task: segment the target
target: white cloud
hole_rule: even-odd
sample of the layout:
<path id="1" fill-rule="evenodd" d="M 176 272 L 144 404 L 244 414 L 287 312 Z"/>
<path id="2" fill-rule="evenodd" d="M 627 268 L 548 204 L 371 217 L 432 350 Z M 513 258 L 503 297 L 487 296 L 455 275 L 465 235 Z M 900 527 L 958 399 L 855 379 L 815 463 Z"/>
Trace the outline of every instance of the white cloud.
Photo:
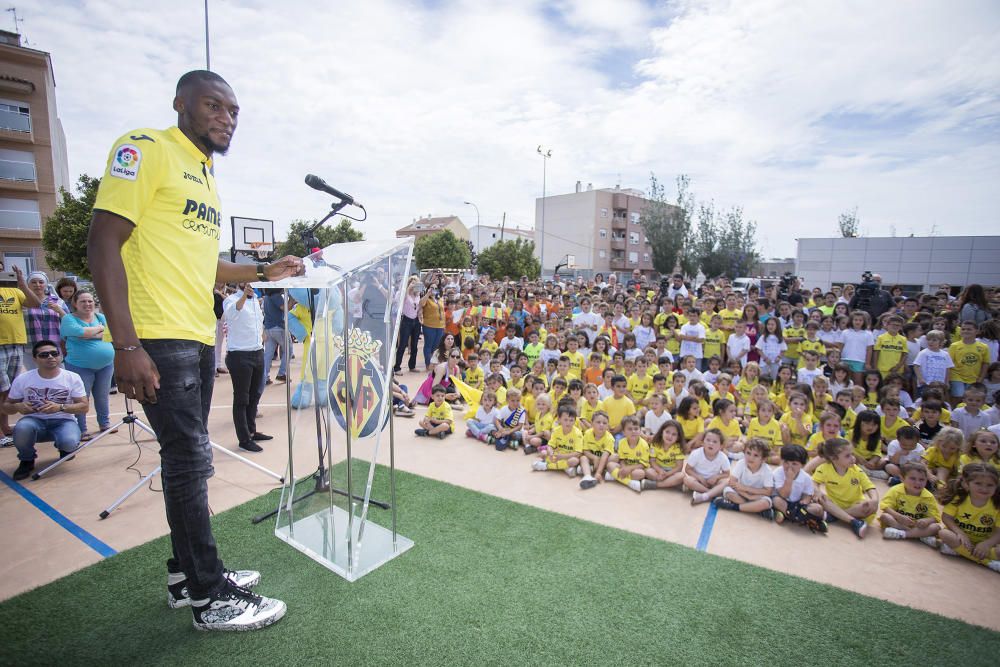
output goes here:
<path id="1" fill-rule="evenodd" d="M 748 0 L 728 3 L 560 2 L 446 2 L 429 6 L 396 0 L 343 3 L 232 3 L 211 1 L 212 65 L 236 90 L 243 112 L 232 150 L 217 167 L 226 215 L 274 217 L 282 228 L 292 218 L 321 216 L 329 201 L 301 184 L 305 172 L 316 173 L 366 202 L 372 218 L 362 226 L 370 237 L 384 237 L 417 215 L 457 213 L 474 225 L 474 212 L 463 200 L 476 201 L 485 221 L 532 225 L 535 199 L 541 192 L 540 142 L 554 149 L 548 168 L 549 192 L 569 192 L 577 178 L 601 188 L 615 184 L 645 188 L 650 170 L 667 182 L 679 171 L 693 175 L 695 192 L 723 207 L 739 203 L 760 225 L 766 255 L 794 254 L 793 237 L 830 235 L 839 212 L 858 204 L 863 223 L 873 233 L 899 232 L 978 233 L 998 229 L 996 183 L 1000 181 L 1000 14 L 993 3 L 843 3 Z M 204 65 L 201 1 L 129 3 L 124 0 L 79 3 L 66 0 L 24 7 L 25 29 L 35 47 L 53 53 L 59 108 L 69 140 L 71 174 L 100 172 L 112 139 L 132 127 L 170 125 L 173 85 L 181 72 Z"/>

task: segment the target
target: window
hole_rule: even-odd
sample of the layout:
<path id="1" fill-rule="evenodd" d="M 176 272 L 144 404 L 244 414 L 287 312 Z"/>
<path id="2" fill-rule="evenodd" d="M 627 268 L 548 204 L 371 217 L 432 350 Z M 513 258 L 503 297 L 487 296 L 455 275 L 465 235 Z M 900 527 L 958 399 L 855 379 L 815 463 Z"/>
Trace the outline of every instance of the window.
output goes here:
<path id="1" fill-rule="evenodd" d="M 599 258 L 605 258 L 607 253 L 606 252 L 606 251 L 602 249 L 600 250 L 599 251 Z"/>
<path id="2" fill-rule="evenodd" d="M 0 229 L 18 229 L 39 230 L 41 225 L 38 201 L 9 198 L 0 198 Z"/>
<path id="3" fill-rule="evenodd" d="M 606 208 L 602 208 L 601 211 L 601 217 L 603 218 L 607 218 L 608 216 L 608 209 Z"/>
<path id="4" fill-rule="evenodd" d="M 640 214 L 637 212 L 634 212 L 630 213 L 630 219 L 633 224 L 638 224 L 640 219 Z"/>
<path id="5" fill-rule="evenodd" d="M 12 271 L 15 265 L 19 267 L 26 276 L 35 270 L 34 259 L 33 253 L 29 252 L 4 252 L 4 266 L 5 270 Z"/>
<path id="6" fill-rule="evenodd" d="M 644 253 L 643 257 L 643 261 L 645 262 L 649 262 L 650 260 L 650 254 L 648 253 Z"/>
<path id="7" fill-rule="evenodd" d="M 634 245 L 638 245 L 640 236 L 639 232 L 629 232 L 629 238 L 630 244 Z"/>
<path id="8" fill-rule="evenodd" d="M 29 151 L 25 151 L 5 149 L 0 149 L 0 179 L 4 179 L 14 181 L 28 181 L 32 182 L 36 180 L 35 169 L 34 154 Z"/>
<path id="9" fill-rule="evenodd" d="M 0 101 L 0 129 L 4 129 L 28 133 L 31 132 L 30 112 L 28 107 L 20 103 Z"/>
<path id="10" fill-rule="evenodd" d="M 630 264 L 637 264 L 638 262 L 638 253 L 636 252 L 629 252 L 628 255 Z"/>
<path id="11" fill-rule="evenodd" d="M 602 227 L 599 231 L 599 235 L 601 239 L 607 238 L 607 229 Z"/>

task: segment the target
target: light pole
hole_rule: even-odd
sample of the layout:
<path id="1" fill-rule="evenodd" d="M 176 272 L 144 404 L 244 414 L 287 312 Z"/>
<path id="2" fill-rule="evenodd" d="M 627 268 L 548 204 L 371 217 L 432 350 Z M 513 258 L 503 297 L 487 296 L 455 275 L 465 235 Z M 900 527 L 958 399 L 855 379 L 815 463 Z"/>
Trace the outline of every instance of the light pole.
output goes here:
<path id="1" fill-rule="evenodd" d="M 477 213 L 477 225 L 476 246 L 476 250 L 477 254 L 481 252 L 480 239 L 481 232 L 480 217 L 478 206 L 474 203 L 470 201 L 465 201 L 464 204 L 473 206 Z"/>
<path id="2" fill-rule="evenodd" d="M 543 160 L 543 191 L 541 217 L 541 229 L 539 230 L 540 244 L 540 265 L 542 277 L 544 273 L 544 232 L 545 210 L 546 186 L 546 175 L 547 161 L 552 155 L 551 149 L 543 150 L 542 144 L 536 148 L 538 154 L 542 156 Z"/>

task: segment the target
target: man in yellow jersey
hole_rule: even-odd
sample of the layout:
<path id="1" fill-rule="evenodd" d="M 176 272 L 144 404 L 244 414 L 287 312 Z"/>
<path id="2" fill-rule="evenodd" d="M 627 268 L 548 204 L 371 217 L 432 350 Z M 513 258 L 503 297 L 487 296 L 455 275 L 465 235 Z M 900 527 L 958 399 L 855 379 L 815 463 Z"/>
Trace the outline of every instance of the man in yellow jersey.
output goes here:
<path id="1" fill-rule="evenodd" d="M 88 242 L 88 262 L 108 320 L 116 351 L 114 366 L 120 391 L 141 403 L 160 443 L 163 491 L 173 553 L 167 564 L 169 606 L 192 606 L 195 627 L 204 630 L 252 630 L 272 624 L 285 615 L 285 603 L 249 592 L 261 577 L 256 571 L 227 571 L 218 556 L 209 518 L 206 481 L 214 473 L 207 426 L 215 373 L 213 283 L 275 280 L 304 273 L 302 259 L 289 256 L 267 265 L 238 265 L 218 260 L 221 215 L 211 156 L 226 153 L 237 124 L 238 105 L 231 87 L 218 75 L 209 71 L 191 71 L 179 79 L 172 108 L 178 113 L 177 126 L 165 130 L 141 129 L 126 133 L 114 143 L 96 199 Z"/>

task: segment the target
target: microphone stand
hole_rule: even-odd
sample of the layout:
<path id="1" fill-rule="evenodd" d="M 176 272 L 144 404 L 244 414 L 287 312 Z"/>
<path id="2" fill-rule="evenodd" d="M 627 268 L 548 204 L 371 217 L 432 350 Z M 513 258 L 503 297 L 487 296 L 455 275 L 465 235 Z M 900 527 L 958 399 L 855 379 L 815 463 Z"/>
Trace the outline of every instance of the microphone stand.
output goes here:
<path id="1" fill-rule="evenodd" d="M 313 289 L 308 288 L 308 303 L 313 344 L 310 350 L 309 359 L 314 385 L 313 397 L 318 459 L 318 467 L 313 475 L 315 480 L 314 488 L 299 497 L 292 500 L 293 505 L 318 493 L 332 492 L 344 496 L 349 496 L 348 492 L 331 487 L 329 471 L 324 464 L 323 421 L 322 409 L 319 398 L 319 376 L 316 358 L 315 339 L 315 328 L 316 312 L 315 295 Z M 319 247 L 319 241 L 315 233 L 324 223 L 349 204 L 345 201 L 338 201 L 331 205 L 331 211 L 309 229 L 302 232 L 300 237 L 307 252 L 311 254 L 313 248 Z M 277 514 L 279 507 L 272 511 L 252 517 L 252 523 L 257 524 Z M 388 504 L 371 498 L 369 502 L 387 510 L 391 508 Z M 363 502 L 364 498 L 352 494 L 351 499 Z M 285 306 L 286 324 L 286 338 L 288 335 L 286 302 Z M 348 311 L 346 302 L 343 306 L 345 319 Z M 290 353 L 290 344 L 285 352 Z"/>

